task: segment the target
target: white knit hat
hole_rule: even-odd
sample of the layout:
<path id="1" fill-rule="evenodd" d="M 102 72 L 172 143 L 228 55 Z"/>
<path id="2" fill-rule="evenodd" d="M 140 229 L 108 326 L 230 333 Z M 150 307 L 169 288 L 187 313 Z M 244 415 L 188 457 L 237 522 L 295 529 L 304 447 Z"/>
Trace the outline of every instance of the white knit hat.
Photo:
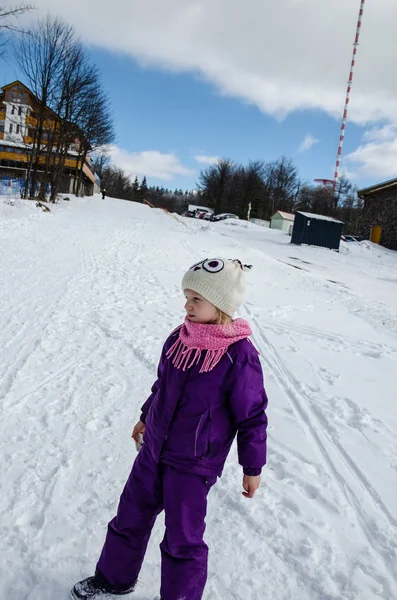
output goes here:
<path id="1" fill-rule="evenodd" d="M 231 317 L 238 309 L 244 301 L 245 285 L 245 277 L 244 272 L 252 268 L 248 265 L 244 265 L 238 260 L 230 260 L 223 258 L 214 258 L 205 260 L 192 266 L 184 276 L 182 282 L 182 291 L 189 289 L 196 292 L 202 296 L 216 307 Z"/>

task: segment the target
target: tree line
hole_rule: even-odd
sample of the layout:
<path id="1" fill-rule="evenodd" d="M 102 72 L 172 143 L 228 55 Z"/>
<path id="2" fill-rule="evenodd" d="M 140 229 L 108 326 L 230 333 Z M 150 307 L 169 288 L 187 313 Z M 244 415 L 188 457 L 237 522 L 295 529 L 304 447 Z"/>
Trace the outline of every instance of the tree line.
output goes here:
<path id="1" fill-rule="evenodd" d="M 335 192 L 332 188 L 313 185 L 301 179 L 297 169 L 292 160 L 284 156 L 276 160 L 268 162 L 260 161 L 249 161 L 247 165 L 239 165 L 230 160 L 223 159 L 203 170 L 200 174 L 198 182 L 198 196 L 197 203 L 210 207 L 217 213 L 227 212 L 235 214 L 244 219 L 248 217 L 269 220 L 279 210 L 292 213 L 298 210 L 335 217 L 346 222 L 345 232 L 359 233 L 362 226 L 363 203 L 356 195 L 356 189 L 346 177 L 340 177 Z"/>
<path id="2" fill-rule="evenodd" d="M 171 190 L 162 186 L 148 186 L 147 179 L 144 175 L 141 182 L 137 176 L 133 179 L 128 176 L 123 170 L 110 163 L 110 158 L 104 153 L 99 153 L 94 160 L 94 168 L 96 172 L 101 180 L 102 189 L 106 190 L 106 194 L 112 197 L 137 202 L 148 202 L 156 207 L 165 208 L 171 212 L 181 213 L 185 211 L 190 203 L 196 203 L 197 195 L 192 191 L 184 191 L 180 189 Z"/>
<path id="3" fill-rule="evenodd" d="M 111 197 L 140 202 L 148 201 L 155 206 L 166 208 L 171 212 L 183 213 L 190 204 L 205 206 L 212 209 L 216 214 L 227 212 L 235 214 L 243 219 L 252 218 L 268 220 L 279 210 L 292 213 L 298 210 L 335 217 L 345 222 L 345 233 L 360 234 L 363 226 L 363 203 L 357 196 L 355 187 L 347 178 L 341 177 L 334 193 L 332 188 L 310 184 L 299 177 L 298 170 L 291 159 L 284 157 L 269 162 L 251 161 L 246 165 L 238 165 L 230 160 L 221 160 L 200 172 L 196 191 L 171 190 L 161 187 L 149 186 L 145 176 L 140 183 L 137 177 L 133 180 L 121 169 L 111 164 L 108 156 L 102 153 L 95 158 L 94 167 L 102 182 L 102 186 Z"/>
<path id="4" fill-rule="evenodd" d="M 39 101 L 37 112 L 29 116 L 29 123 L 23 131 L 23 144 L 28 151 L 24 197 L 44 199 L 49 192 L 51 202 L 56 200 L 69 160 L 77 167 L 68 172 L 73 175 L 73 192 L 77 195 L 84 195 L 83 173 L 86 162 L 90 160 L 89 153 L 113 142 L 115 136 L 109 100 L 101 85 L 98 69 L 89 59 L 73 27 L 57 17 L 45 16 L 27 33 L 22 30 L 15 44 L 15 60 L 30 89 Z M 20 130 L 21 116 L 16 114 L 14 118 L 16 131 Z"/>

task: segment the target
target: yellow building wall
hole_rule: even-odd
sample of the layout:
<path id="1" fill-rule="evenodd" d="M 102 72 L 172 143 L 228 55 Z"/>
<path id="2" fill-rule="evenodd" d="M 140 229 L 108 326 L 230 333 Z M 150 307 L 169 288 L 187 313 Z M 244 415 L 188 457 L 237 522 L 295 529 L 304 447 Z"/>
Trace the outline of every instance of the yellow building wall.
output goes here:
<path id="1" fill-rule="evenodd" d="M 28 162 L 28 154 L 22 154 L 11 152 L 0 152 L 0 159 L 7 160 L 22 162 Z M 75 159 L 66 159 L 65 164 L 66 167 L 74 169 L 78 168 L 78 161 Z M 44 164 L 46 160 L 45 155 L 40 158 L 40 164 Z M 88 172 L 87 175 L 88 177 Z"/>

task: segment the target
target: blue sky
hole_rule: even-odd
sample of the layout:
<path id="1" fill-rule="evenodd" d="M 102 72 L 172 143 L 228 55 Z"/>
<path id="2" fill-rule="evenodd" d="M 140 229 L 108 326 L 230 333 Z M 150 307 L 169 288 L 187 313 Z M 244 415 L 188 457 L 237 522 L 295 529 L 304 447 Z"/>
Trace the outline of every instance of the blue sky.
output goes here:
<path id="1" fill-rule="evenodd" d="M 187 189 L 194 188 L 201 168 L 218 156 L 245 163 L 250 159 L 274 160 L 283 155 L 293 158 L 304 180 L 333 176 L 348 72 L 358 5 L 357 0 L 334 0 L 332 17 L 335 21 L 348 6 L 345 28 L 340 27 L 340 38 L 337 43 L 329 32 L 332 22 L 324 30 L 324 46 L 309 37 L 315 25 L 321 38 L 322 13 L 314 10 L 318 5 L 312 0 L 300 5 L 313 11 L 295 16 L 302 19 L 301 28 L 285 21 L 285 14 L 278 15 L 271 0 L 247 0 L 254 11 L 247 22 L 253 28 L 252 16 L 260 16 L 263 7 L 272 8 L 273 24 L 261 37 L 241 33 L 240 21 L 248 16 L 241 6 L 226 4 L 230 10 L 220 14 L 219 22 L 206 22 L 209 6 L 202 0 L 189 3 L 173 0 L 174 12 L 165 10 L 165 5 L 158 0 L 147 0 L 145 5 L 137 0 L 116 0 L 86 22 L 76 0 L 72 0 L 67 8 L 58 0 L 38 0 L 36 4 L 64 17 L 75 26 L 85 42 L 90 55 L 99 68 L 114 111 L 117 139 L 111 153 L 113 160 L 133 177 L 146 175 L 150 184 Z M 359 187 L 397 175 L 397 115 L 394 89 L 375 87 L 370 77 L 384 81 L 379 70 L 385 61 L 394 64 L 396 50 L 381 46 L 380 30 L 397 12 L 391 0 L 379 0 L 385 15 L 374 13 L 367 16 L 373 30 L 366 32 L 360 52 L 344 150 L 346 172 Z M 3 86 L 18 75 L 14 66 L 1 64 L 0 82 Z M 284 57 L 285 40 L 278 40 L 283 31 L 291 27 Z M 317 142 L 302 151 L 301 144 L 307 136 Z M 221 11 L 224 0 L 214 0 L 213 6 Z M 283 0 L 284 5 L 297 6 L 292 0 Z M 233 37 L 233 27 L 240 31 L 240 36 Z M 187 6 L 194 9 L 194 14 L 185 10 Z"/>
<path id="2" fill-rule="evenodd" d="M 310 181 L 317 177 L 332 178 L 340 130 L 340 122 L 317 110 L 308 110 L 295 113 L 280 121 L 263 114 L 258 108 L 240 100 L 221 95 L 213 86 L 193 74 L 178 74 L 156 68 L 142 67 L 132 58 L 111 52 L 90 49 L 90 55 L 99 68 L 103 83 L 110 97 L 114 114 L 117 137 L 116 143 L 121 149 L 135 153 L 155 149 L 163 154 L 173 153 L 191 173 L 184 174 L 170 174 L 171 179 L 158 178 L 147 173 L 148 180 L 155 185 L 162 185 L 171 187 L 194 188 L 201 168 L 207 166 L 197 162 L 196 156 L 229 158 L 238 162 L 246 162 L 250 159 L 272 160 L 284 155 L 292 158 L 296 164 L 302 177 Z M 350 123 L 345 148 L 346 153 L 355 149 L 363 133 L 363 128 Z M 1 85 L 7 83 L 19 74 L 16 68 L 8 64 L 5 69 L 1 69 Z M 305 151 L 298 151 L 307 133 L 320 141 Z"/>
<path id="3" fill-rule="evenodd" d="M 137 152 L 154 147 L 162 153 L 172 152 L 181 158 L 181 162 L 197 174 L 190 176 L 175 176 L 175 186 L 193 186 L 201 167 L 193 157 L 199 155 L 229 158 L 239 162 L 245 162 L 249 159 L 273 160 L 284 154 L 294 159 L 302 176 L 310 180 L 316 177 L 328 177 L 332 179 L 340 132 L 340 121 L 332 118 L 318 110 L 297 112 L 280 121 L 266 115 L 257 108 L 241 100 L 221 95 L 213 86 L 193 74 L 178 74 L 153 68 L 143 68 L 128 57 L 111 54 L 101 51 L 92 51 L 92 58 L 100 68 L 104 83 L 110 94 L 116 117 L 117 144 L 124 149 Z M 363 133 L 362 128 L 351 123 L 345 147 L 347 153 L 355 149 Z M 299 148 L 307 133 L 320 141 L 306 151 L 299 153 Z M 345 90 L 341 90 L 342 98 Z"/>

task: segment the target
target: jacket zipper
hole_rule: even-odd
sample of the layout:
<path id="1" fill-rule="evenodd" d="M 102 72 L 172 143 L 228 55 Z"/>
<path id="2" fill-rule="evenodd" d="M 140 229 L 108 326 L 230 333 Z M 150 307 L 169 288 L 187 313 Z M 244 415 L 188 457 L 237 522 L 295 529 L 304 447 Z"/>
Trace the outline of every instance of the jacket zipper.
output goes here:
<path id="1" fill-rule="evenodd" d="M 201 424 L 205 415 L 205 412 L 201 417 L 197 427 L 195 437 L 194 456 L 197 456 L 197 448 L 198 436 Z"/>
<path id="2" fill-rule="evenodd" d="M 182 396 L 191 373 L 191 369 L 190 369 L 184 381 L 183 385 L 173 412 L 170 420 L 170 424 L 171 424 L 176 410 L 178 406 L 180 400 Z M 164 442 L 168 440 L 168 435 L 169 431 L 167 430 L 165 435 Z"/>

